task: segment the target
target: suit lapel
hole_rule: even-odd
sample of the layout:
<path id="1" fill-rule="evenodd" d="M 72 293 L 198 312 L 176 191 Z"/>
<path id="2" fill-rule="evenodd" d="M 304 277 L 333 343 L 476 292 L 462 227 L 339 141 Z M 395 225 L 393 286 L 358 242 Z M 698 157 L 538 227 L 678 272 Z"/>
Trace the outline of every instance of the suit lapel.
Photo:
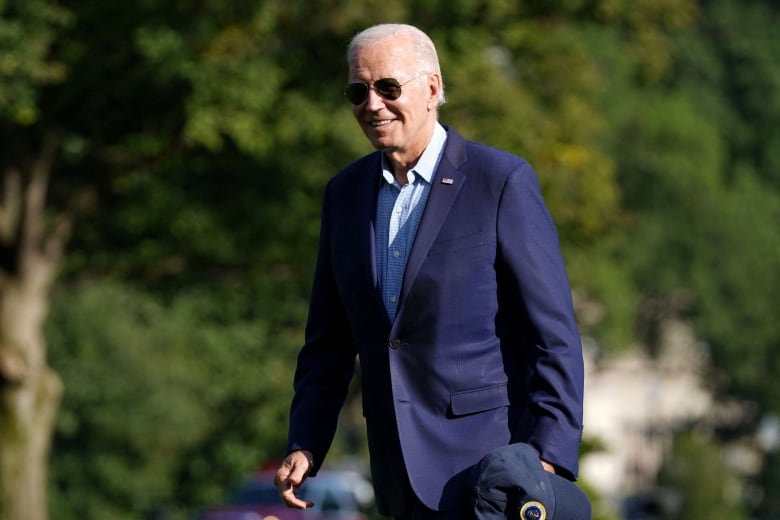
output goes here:
<path id="1" fill-rule="evenodd" d="M 449 213 L 456 198 L 463 186 L 466 179 L 465 174 L 460 171 L 459 167 L 465 160 L 465 140 L 453 130 L 445 127 L 448 133 L 448 137 L 442 157 L 432 180 L 431 191 L 408 259 L 403 281 L 400 304 L 397 315 L 400 316 L 403 311 L 403 305 L 424 260 Z"/>
<path id="2" fill-rule="evenodd" d="M 380 151 L 371 155 L 365 172 L 361 177 L 357 193 L 355 212 L 355 221 L 360 226 L 359 237 L 359 247 L 362 258 L 362 268 L 359 274 L 361 287 L 366 282 L 372 295 L 372 303 L 387 320 L 387 316 L 379 287 L 376 263 L 376 214 L 378 194 L 381 178 L 381 166 Z"/>

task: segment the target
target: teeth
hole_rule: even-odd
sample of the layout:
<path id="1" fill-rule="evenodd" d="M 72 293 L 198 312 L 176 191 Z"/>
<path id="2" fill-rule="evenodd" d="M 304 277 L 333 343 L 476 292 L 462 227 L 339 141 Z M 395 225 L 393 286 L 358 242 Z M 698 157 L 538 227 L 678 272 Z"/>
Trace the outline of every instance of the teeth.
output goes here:
<path id="1" fill-rule="evenodd" d="M 370 125 L 374 127 L 383 126 L 388 124 L 392 121 L 390 120 L 384 120 L 382 121 L 372 121 L 371 120 Z"/>

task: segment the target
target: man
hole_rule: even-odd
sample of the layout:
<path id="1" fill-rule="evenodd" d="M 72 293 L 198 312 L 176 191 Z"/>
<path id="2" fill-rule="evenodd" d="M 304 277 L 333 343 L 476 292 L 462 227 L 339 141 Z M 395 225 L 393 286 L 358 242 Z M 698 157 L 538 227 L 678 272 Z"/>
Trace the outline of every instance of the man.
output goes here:
<path id="1" fill-rule="evenodd" d="M 576 477 L 581 427 L 583 374 L 582 353 L 572 309 L 570 290 L 555 231 L 530 164 L 516 156 L 469 141 L 438 123 L 438 108 L 444 101 L 444 87 L 435 47 L 426 34 L 408 25 L 379 25 L 355 36 L 348 49 L 349 81 L 346 92 L 356 120 L 377 151 L 355 162 L 329 181 L 324 197 L 321 234 L 304 347 L 299 354 L 290 422 L 288 455 L 277 473 L 277 484 L 288 507 L 303 508 L 312 505 L 296 496 L 297 486 L 319 470 L 333 437 L 358 355 L 362 374 L 362 396 L 378 511 L 399 518 L 466 518 L 473 467 L 492 450 L 514 443 L 529 444 L 539 456 L 538 467 L 572 480 Z"/>

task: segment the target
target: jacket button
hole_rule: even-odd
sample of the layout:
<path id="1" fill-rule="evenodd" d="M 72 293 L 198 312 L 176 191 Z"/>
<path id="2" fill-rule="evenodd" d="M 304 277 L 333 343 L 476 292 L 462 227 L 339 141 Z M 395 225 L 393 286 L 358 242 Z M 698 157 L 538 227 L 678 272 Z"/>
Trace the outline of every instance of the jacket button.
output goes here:
<path id="1" fill-rule="evenodd" d="M 400 346 L 401 342 L 399 338 L 392 338 L 388 343 L 389 348 L 396 349 Z"/>

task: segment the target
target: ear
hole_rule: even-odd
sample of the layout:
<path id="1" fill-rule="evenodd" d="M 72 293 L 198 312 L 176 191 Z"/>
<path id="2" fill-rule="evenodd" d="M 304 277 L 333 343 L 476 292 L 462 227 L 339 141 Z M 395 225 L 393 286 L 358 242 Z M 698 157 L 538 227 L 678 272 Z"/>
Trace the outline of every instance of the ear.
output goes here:
<path id="1" fill-rule="evenodd" d="M 433 73 L 429 75 L 428 82 L 429 95 L 428 102 L 428 110 L 437 109 L 438 107 L 441 94 L 442 86 L 442 79 L 440 73 Z"/>

